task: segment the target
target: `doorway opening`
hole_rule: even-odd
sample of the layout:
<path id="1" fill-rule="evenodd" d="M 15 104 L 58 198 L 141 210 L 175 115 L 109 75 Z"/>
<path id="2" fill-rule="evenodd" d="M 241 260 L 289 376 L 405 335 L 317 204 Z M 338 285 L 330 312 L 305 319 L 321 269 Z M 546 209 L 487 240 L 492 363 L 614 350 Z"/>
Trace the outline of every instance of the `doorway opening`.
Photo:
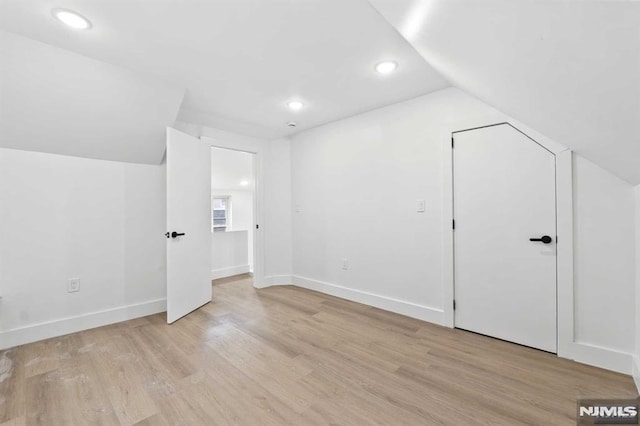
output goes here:
<path id="1" fill-rule="evenodd" d="M 256 191 L 255 154 L 247 152 L 217 147 L 211 147 L 211 210 L 210 214 L 211 234 L 211 279 L 229 281 L 230 277 L 244 276 L 251 277 L 254 271 L 255 263 Z"/>

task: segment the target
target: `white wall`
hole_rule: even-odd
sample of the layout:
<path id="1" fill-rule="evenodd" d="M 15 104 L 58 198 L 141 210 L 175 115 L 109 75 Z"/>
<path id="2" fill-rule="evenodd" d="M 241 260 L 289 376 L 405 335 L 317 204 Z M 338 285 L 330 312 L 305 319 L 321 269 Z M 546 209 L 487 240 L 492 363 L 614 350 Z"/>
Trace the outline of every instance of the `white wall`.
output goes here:
<path id="1" fill-rule="evenodd" d="M 609 348 L 629 353 L 633 352 L 635 344 L 634 329 L 628 325 L 635 322 L 635 278 L 634 193 L 631 185 L 582 157 L 575 155 L 573 165 L 574 201 L 574 316 L 575 338 L 577 342 Z"/>
<path id="2" fill-rule="evenodd" d="M 268 142 L 268 148 L 264 151 L 265 161 L 264 179 L 265 191 L 265 225 L 264 229 L 266 245 L 265 269 L 269 284 L 290 284 L 292 280 L 292 231 L 291 164 L 291 142 L 286 137 Z"/>
<path id="3" fill-rule="evenodd" d="M 448 89 L 430 95 L 376 110 L 298 134 L 292 138 L 293 226 L 293 263 L 295 276 L 339 286 L 419 306 L 425 313 L 420 317 L 429 318 L 429 311 L 442 312 L 443 303 L 442 244 L 442 211 L 443 185 L 441 132 L 444 125 L 464 118 L 485 117 L 488 123 L 500 121 L 501 116 L 494 110 L 454 89 Z M 416 213 L 416 199 L 426 199 L 426 213 Z M 342 258 L 349 260 L 349 270 L 342 270 Z"/>
<path id="4" fill-rule="evenodd" d="M 242 234 L 248 240 L 243 243 L 247 250 L 246 257 L 246 264 L 248 264 L 251 271 L 253 271 L 253 228 L 255 223 L 253 209 L 253 200 L 254 194 L 250 191 L 244 191 L 213 188 L 212 193 L 214 197 L 219 196 L 229 196 L 231 201 L 230 227 L 229 225 L 226 232 L 233 231 L 247 231 Z M 212 237 L 212 241 L 222 244 L 229 240 L 216 239 L 215 236 L 225 232 L 216 232 Z M 223 266 L 216 264 L 214 269 L 219 269 Z M 224 249 L 224 247 L 220 247 L 216 252 Z M 237 266 L 229 264 L 223 267 Z"/>
<path id="5" fill-rule="evenodd" d="M 254 219 L 253 218 L 253 193 L 250 191 L 243 191 L 219 189 L 214 188 L 212 193 L 222 195 L 227 195 L 231 197 L 231 230 L 246 230 L 244 231 L 253 230 Z"/>
<path id="6" fill-rule="evenodd" d="M 442 322 L 443 301 L 443 193 L 443 130 L 459 123 L 488 124 L 514 120 L 456 89 L 447 89 L 438 92 L 309 130 L 292 137 L 291 148 L 293 211 L 293 260 L 294 282 L 299 285 L 353 299 L 435 322 Z M 604 348 L 613 352 L 631 353 L 635 333 L 632 326 L 634 315 L 633 296 L 633 202 L 631 186 L 576 155 L 576 203 L 574 207 L 578 237 L 575 242 L 575 252 L 576 332 L 580 343 Z M 416 199 L 426 199 L 426 213 L 416 213 Z M 342 258 L 349 260 L 349 270 L 342 270 Z M 613 296 L 605 295 L 611 289 Z"/>
<path id="7" fill-rule="evenodd" d="M 165 215 L 165 172 L 163 166 L 140 165 L 4 149 L 0 149 L 0 271 L 0 288 L 4 299 L 0 303 L 0 348 L 152 313 L 164 311 L 166 294 Z M 67 293 L 67 280 L 74 277 L 81 278 L 81 290 L 76 293 Z M 64 320 L 72 317 L 83 317 L 75 320 Z"/>
<path id="8" fill-rule="evenodd" d="M 212 233 L 211 243 L 211 279 L 215 279 L 227 277 L 250 272 L 248 238 L 248 231 L 228 231 L 224 232 L 216 232 Z"/>

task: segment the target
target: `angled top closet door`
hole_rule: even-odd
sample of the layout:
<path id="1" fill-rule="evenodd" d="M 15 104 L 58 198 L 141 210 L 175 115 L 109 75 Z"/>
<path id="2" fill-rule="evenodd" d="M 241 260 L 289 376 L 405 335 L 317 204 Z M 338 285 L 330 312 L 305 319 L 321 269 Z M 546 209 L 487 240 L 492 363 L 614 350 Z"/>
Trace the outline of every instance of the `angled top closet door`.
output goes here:
<path id="1" fill-rule="evenodd" d="M 454 213 L 455 223 L 454 240 L 455 272 L 455 326 L 464 329 L 556 353 L 556 234 L 555 161 L 555 155 L 508 124 L 503 124 L 454 133 Z"/>

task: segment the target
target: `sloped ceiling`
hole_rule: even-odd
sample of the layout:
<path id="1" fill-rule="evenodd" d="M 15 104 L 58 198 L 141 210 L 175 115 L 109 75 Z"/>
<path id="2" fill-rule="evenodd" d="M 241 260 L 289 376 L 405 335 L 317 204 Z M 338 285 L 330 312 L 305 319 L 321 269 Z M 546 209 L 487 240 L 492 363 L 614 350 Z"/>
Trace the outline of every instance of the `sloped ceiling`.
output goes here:
<path id="1" fill-rule="evenodd" d="M 0 27 L 12 32 L 172 83 L 187 90 L 179 119 L 263 138 L 274 138 L 447 87 L 448 83 L 388 24 L 366 0 L 126 0 L 58 0 L 0 0 Z M 55 6 L 77 11 L 91 20 L 93 27 L 88 31 L 71 31 L 52 18 L 51 11 Z M 375 63 L 390 58 L 397 60 L 401 65 L 395 74 L 384 77 L 374 71 Z M 294 113 L 285 106 L 290 99 L 301 99 L 307 106 L 302 110 Z M 298 123 L 296 129 L 286 126 L 291 121 Z"/>
<path id="2" fill-rule="evenodd" d="M 263 138 L 274 138 L 454 85 L 568 147 L 631 183 L 640 184 L 640 2 L 608 0 L 278 0 L 131 0 L 125 1 L 101 0 L 0 0 L 0 39 L 0 146 L 122 161 L 159 163 L 164 149 L 164 127 L 177 119 Z M 91 31 L 72 31 L 51 17 L 54 6 L 76 10 L 93 21 Z M 397 73 L 384 77 L 373 72 L 374 64 L 390 57 L 401 63 Z M 285 108 L 287 100 L 302 99 L 307 106 L 297 114 Z M 299 123 L 295 130 L 286 126 L 288 120 Z"/>
<path id="3" fill-rule="evenodd" d="M 640 183 L 640 3 L 627 1 L 438 0 L 369 0 L 374 6 L 415 48 L 419 53 L 453 85 L 473 95 L 582 155 L 622 178 L 634 184 Z"/>
<path id="4" fill-rule="evenodd" d="M 0 31 L 0 147 L 44 152 L 83 157 L 141 163 L 161 163 L 165 146 L 165 127 L 175 120 L 184 91 L 160 81 L 128 70 L 13 34 Z"/>

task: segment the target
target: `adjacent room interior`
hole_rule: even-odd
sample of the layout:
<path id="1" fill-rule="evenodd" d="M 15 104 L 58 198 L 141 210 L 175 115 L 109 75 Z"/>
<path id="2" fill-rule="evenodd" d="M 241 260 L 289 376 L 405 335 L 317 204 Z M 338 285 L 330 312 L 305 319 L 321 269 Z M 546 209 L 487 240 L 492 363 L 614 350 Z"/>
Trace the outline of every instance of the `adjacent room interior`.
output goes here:
<path id="1" fill-rule="evenodd" d="M 620 1 L 398 0 L 287 1 L 275 0 L 150 1 L 0 0 L 0 425 L 169 424 L 413 424 L 580 424 L 637 422 L 640 355 L 640 3 Z"/>
<path id="2" fill-rule="evenodd" d="M 255 194 L 254 161 L 255 154 L 227 149 L 211 147 L 211 156 L 212 175 L 211 184 L 212 227 L 211 262 L 211 280 L 244 274 L 253 273 L 254 255 L 254 235 L 255 223 L 254 216 Z"/>

